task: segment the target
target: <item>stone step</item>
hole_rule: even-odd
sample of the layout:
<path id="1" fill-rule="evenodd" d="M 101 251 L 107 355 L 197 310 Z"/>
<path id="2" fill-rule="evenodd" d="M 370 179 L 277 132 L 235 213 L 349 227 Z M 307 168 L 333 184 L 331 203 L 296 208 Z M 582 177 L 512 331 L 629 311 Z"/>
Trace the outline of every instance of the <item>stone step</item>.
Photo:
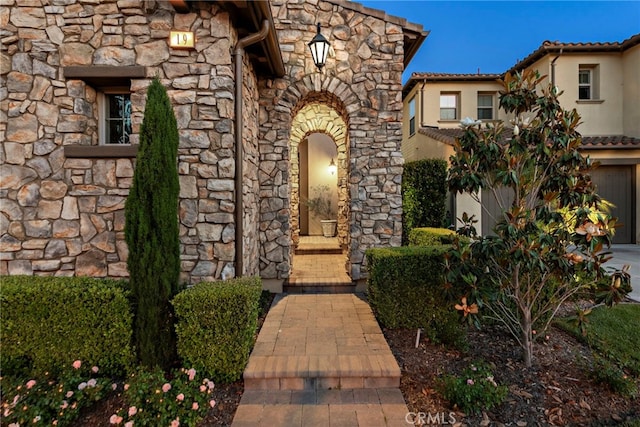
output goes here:
<path id="1" fill-rule="evenodd" d="M 400 370 L 393 356 L 387 353 L 376 355 L 369 354 L 363 355 L 291 356 L 252 356 L 244 373 L 244 386 L 246 390 L 300 390 L 359 389 L 394 388 L 400 385 Z"/>
<path id="2" fill-rule="evenodd" d="M 356 292 L 356 286 L 352 282 L 336 283 L 320 283 L 315 282 L 311 283 L 302 284 L 298 283 L 291 284 L 291 283 L 284 285 L 284 292 L 292 294 L 324 294 L 322 293 L 335 294 L 352 293 Z"/>
<path id="3" fill-rule="evenodd" d="M 299 391 L 260 391 L 246 390 L 243 394 L 231 427 L 253 427 L 260 426 L 279 427 L 302 426 L 363 427 L 367 426 L 390 427 L 409 425 L 407 419 L 411 419 L 400 389 L 381 388 L 377 389 Z"/>
<path id="4" fill-rule="evenodd" d="M 308 246 L 303 248 L 300 247 L 295 249 L 295 255 L 336 255 L 343 254 L 343 250 L 339 247 L 316 247 Z"/>

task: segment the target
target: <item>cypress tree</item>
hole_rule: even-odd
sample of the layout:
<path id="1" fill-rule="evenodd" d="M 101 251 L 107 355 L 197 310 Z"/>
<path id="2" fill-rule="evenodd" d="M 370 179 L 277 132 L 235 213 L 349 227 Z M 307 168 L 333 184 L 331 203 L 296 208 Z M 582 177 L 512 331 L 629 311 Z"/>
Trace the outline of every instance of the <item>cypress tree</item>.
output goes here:
<path id="1" fill-rule="evenodd" d="M 140 139 L 133 182 L 125 207 L 125 237 L 129 250 L 127 263 L 135 311 L 135 322 L 134 337 L 139 360 L 144 366 L 168 369 L 176 359 L 176 344 L 171 299 L 178 292 L 180 270 L 178 208 L 179 184 L 177 165 L 177 152 L 179 139 L 176 119 L 166 91 L 156 76 L 148 89 L 144 118 L 140 132 Z"/>

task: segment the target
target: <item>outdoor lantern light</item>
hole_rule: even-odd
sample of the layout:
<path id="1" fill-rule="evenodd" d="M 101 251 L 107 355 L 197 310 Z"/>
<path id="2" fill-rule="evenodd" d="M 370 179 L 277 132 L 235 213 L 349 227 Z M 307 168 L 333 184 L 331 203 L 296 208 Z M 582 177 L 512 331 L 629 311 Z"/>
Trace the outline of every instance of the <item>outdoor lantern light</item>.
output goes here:
<path id="1" fill-rule="evenodd" d="M 328 170 L 331 175 L 333 175 L 336 173 L 337 169 L 337 167 L 335 163 L 333 158 L 332 158 L 328 167 Z"/>
<path id="2" fill-rule="evenodd" d="M 317 33 L 308 45 L 310 49 L 314 63 L 320 71 L 325 65 L 330 45 L 326 38 L 320 33 L 320 22 L 317 25 Z"/>

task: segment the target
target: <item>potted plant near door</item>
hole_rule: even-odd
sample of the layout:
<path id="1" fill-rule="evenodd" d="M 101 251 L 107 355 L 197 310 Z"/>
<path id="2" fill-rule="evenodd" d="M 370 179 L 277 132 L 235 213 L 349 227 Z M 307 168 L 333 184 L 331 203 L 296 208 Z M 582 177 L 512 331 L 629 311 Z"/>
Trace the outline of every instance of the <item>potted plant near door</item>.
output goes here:
<path id="1" fill-rule="evenodd" d="M 312 187 L 313 197 L 308 199 L 305 203 L 313 214 L 317 217 L 321 219 L 321 224 L 324 237 L 331 237 L 335 236 L 337 227 L 337 219 L 332 219 L 333 213 L 331 205 L 331 199 L 328 185 L 320 185 Z"/>

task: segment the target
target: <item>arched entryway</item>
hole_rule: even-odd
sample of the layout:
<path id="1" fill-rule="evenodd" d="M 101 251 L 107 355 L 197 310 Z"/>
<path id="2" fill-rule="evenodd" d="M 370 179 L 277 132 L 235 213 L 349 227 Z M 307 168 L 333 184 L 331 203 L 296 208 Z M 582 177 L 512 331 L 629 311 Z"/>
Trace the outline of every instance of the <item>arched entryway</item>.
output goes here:
<path id="1" fill-rule="evenodd" d="M 319 94 L 315 93 L 302 100 L 293 116 L 290 137 L 290 192 L 290 219 L 292 246 L 297 248 L 301 234 L 306 235 L 320 234 L 318 230 L 317 216 L 308 212 L 307 200 L 317 197 L 323 190 L 328 190 L 325 194 L 331 202 L 337 204 L 337 208 L 334 212 L 337 220 L 337 237 L 340 247 L 347 248 L 349 244 L 349 167 L 349 148 L 346 115 L 334 107 L 341 105 L 328 93 Z M 329 168 L 330 163 L 335 163 L 334 176 Z M 348 265 L 348 250 L 346 255 L 345 272 Z"/>

